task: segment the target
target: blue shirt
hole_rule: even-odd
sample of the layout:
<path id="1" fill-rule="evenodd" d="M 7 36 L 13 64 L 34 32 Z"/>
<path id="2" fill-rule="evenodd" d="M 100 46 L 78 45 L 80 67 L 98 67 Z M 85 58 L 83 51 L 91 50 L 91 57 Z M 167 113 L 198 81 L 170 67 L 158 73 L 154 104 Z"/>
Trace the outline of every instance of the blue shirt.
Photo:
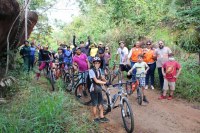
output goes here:
<path id="1" fill-rule="evenodd" d="M 64 55 L 64 62 L 67 63 L 72 63 L 72 51 L 70 50 L 63 49 Z"/>
<path id="2" fill-rule="evenodd" d="M 33 56 L 35 55 L 36 48 L 34 47 L 30 47 L 30 55 Z"/>

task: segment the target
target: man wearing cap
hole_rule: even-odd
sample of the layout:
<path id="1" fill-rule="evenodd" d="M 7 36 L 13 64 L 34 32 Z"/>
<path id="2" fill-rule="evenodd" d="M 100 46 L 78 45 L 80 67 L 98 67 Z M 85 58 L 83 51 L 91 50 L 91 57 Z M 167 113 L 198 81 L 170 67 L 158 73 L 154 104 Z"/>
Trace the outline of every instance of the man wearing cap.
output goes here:
<path id="1" fill-rule="evenodd" d="M 30 68 L 30 55 L 31 49 L 30 51 L 29 41 L 25 40 L 24 43 L 24 45 L 20 51 L 20 55 L 21 55 L 24 61 L 24 71 L 29 72 Z"/>

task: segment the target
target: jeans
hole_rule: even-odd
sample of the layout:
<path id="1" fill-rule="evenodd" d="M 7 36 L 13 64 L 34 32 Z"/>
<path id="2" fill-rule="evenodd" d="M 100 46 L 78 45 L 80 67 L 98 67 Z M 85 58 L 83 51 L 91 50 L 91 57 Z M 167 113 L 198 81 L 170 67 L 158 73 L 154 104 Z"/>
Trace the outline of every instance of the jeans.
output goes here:
<path id="1" fill-rule="evenodd" d="M 152 63 L 154 64 L 148 64 L 149 68 L 148 72 L 147 70 L 146 79 L 146 85 L 150 84 L 149 83 L 149 79 L 150 77 L 151 85 L 154 86 L 154 74 L 156 66 L 156 62 Z"/>
<path id="2" fill-rule="evenodd" d="M 31 55 L 30 58 L 30 68 L 32 68 L 33 70 L 35 60 L 35 56 L 33 55 Z"/>
<path id="3" fill-rule="evenodd" d="M 135 81 L 136 79 L 136 69 L 134 69 L 132 73 L 132 81 Z M 133 67 L 136 62 L 132 62 L 131 60 L 131 69 Z"/>
<path id="4" fill-rule="evenodd" d="M 160 84 L 160 88 L 162 92 L 163 90 L 164 78 L 162 74 L 162 68 L 160 66 L 158 69 L 159 78 Z"/>
<path id="5" fill-rule="evenodd" d="M 30 68 L 30 57 L 26 56 L 24 58 L 23 56 L 24 64 L 23 68 L 24 72 L 29 72 Z"/>

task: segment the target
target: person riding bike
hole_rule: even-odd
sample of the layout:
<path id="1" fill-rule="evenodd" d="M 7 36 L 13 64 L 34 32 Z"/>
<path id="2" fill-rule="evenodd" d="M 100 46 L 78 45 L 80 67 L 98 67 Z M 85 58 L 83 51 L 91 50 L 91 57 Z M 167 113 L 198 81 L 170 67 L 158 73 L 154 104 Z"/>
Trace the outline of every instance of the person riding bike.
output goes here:
<path id="1" fill-rule="evenodd" d="M 38 47 L 39 49 L 40 54 L 41 52 L 41 60 L 42 60 L 40 65 L 39 68 L 39 72 L 36 73 L 36 79 L 38 80 L 40 76 L 40 72 L 49 64 L 45 61 L 49 61 L 51 59 L 52 61 L 53 57 L 52 55 L 48 50 L 48 45 L 44 46 L 42 49 L 42 47 Z"/>
<path id="2" fill-rule="evenodd" d="M 104 110 L 102 104 L 103 106 L 103 101 L 102 90 L 101 85 L 108 84 L 106 81 L 106 80 L 103 74 L 101 68 L 100 70 L 101 60 L 99 57 L 94 57 L 93 60 L 93 64 L 94 68 L 90 69 L 89 72 L 89 76 L 92 83 L 90 87 L 90 94 L 92 102 L 92 106 L 93 114 L 95 118 L 93 121 L 96 122 L 109 122 L 109 119 L 108 119 L 104 116 L 103 111 Z M 99 109 L 99 111 L 100 113 L 98 117 L 97 111 L 97 106 Z"/>

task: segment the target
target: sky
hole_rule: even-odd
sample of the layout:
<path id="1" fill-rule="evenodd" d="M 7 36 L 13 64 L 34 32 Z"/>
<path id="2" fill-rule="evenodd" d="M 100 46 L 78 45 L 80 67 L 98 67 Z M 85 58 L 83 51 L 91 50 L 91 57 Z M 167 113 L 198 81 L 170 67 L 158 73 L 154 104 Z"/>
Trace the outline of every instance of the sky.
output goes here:
<path id="1" fill-rule="evenodd" d="M 57 4 L 52 7 L 52 8 L 47 11 L 47 14 L 49 19 L 52 24 L 53 24 L 54 20 L 56 19 L 63 22 L 68 23 L 72 22 L 73 18 L 73 16 L 78 16 L 80 14 L 80 10 L 77 2 L 75 1 L 77 0 L 58 0 Z"/>

